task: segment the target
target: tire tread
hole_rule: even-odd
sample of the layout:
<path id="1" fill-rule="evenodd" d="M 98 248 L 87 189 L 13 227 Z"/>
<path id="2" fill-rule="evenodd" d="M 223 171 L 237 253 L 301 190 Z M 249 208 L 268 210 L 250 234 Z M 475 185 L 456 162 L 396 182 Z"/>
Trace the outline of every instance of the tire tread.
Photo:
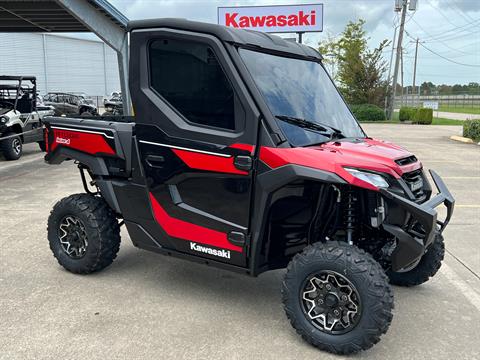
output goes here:
<path id="1" fill-rule="evenodd" d="M 70 271 L 79 274 L 86 274 L 102 270 L 111 264 L 116 257 L 120 247 L 120 228 L 116 217 L 114 213 L 108 205 L 102 198 L 88 194 L 75 194 L 62 199 L 56 203 L 50 215 L 47 229 L 49 236 L 50 247 L 54 256 L 61 265 Z M 55 214 L 65 208 L 74 208 L 78 209 L 77 216 L 83 214 L 87 221 L 85 225 L 88 235 L 89 246 L 97 246 L 97 251 L 90 258 L 88 264 L 82 267 L 69 266 L 68 262 L 63 261 L 62 257 L 57 254 L 54 243 L 57 239 L 51 239 L 51 235 L 52 231 L 56 231 L 54 220 Z"/>
<path id="2" fill-rule="evenodd" d="M 303 252 L 296 255 L 289 264 L 282 285 L 282 299 L 287 317 L 295 330 L 306 342 L 320 349 L 336 354 L 352 354 L 369 348 L 379 342 L 381 335 L 386 333 L 393 318 L 392 311 L 394 305 L 393 292 L 388 282 L 388 278 L 380 265 L 375 261 L 371 255 L 360 249 L 342 242 L 332 241 L 328 243 L 316 243 L 305 248 Z M 301 324 L 295 313 L 292 302 L 294 298 L 292 294 L 291 283 L 295 282 L 296 274 L 299 266 L 307 266 L 310 262 L 329 261 L 340 261 L 345 258 L 345 270 L 358 274 L 362 274 L 368 291 L 368 295 L 377 299 L 378 304 L 371 313 L 375 327 L 363 329 L 362 335 L 348 342 L 339 344 L 326 343 L 318 340 L 314 334 L 316 328 L 309 329 Z"/>
<path id="3" fill-rule="evenodd" d="M 410 287 L 422 284 L 426 282 L 437 273 L 441 266 L 444 258 L 445 250 L 444 240 L 441 235 L 437 235 L 434 241 L 430 246 L 416 267 L 409 271 L 401 273 L 394 272 L 390 270 L 387 274 L 388 274 L 391 283 L 398 286 Z"/>

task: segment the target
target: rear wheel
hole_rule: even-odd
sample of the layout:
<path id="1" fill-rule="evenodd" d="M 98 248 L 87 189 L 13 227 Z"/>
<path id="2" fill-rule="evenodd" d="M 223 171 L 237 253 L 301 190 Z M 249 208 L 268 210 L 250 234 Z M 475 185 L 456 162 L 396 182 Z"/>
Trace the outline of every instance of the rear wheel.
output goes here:
<path id="1" fill-rule="evenodd" d="M 370 348 L 380 340 L 380 336 L 386 332 L 392 319 L 393 294 L 383 269 L 369 254 L 354 246 L 338 242 L 317 243 L 307 247 L 301 254 L 296 255 L 289 265 L 283 283 L 282 292 L 285 311 L 292 325 L 304 340 L 321 349 L 337 354 L 349 354 Z"/>
<path id="2" fill-rule="evenodd" d="M 22 155 L 23 149 L 22 141 L 20 137 L 13 132 L 8 132 L 1 137 L 6 137 L 13 136 L 0 142 L 0 148 L 6 160 L 15 160 L 19 159 Z"/>
<path id="3" fill-rule="evenodd" d="M 443 259 L 444 259 L 445 249 L 443 236 L 439 234 L 435 238 L 434 242 L 429 247 L 415 268 L 406 272 L 394 272 L 390 270 L 386 274 L 390 277 L 390 282 L 395 285 L 409 287 L 419 285 L 426 282 L 437 273 L 441 266 Z"/>
<path id="4" fill-rule="evenodd" d="M 75 194 L 60 200 L 54 207 L 48 220 L 48 238 L 53 255 L 64 268 L 74 273 L 86 274 L 101 270 L 111 264 L 119 251 L 120 241 L 120 228 L 116 217 L 112 210 L 102 198 L 87 194 Z"/>
<path id="5" fill-rule="evenodd" d="M 82 110 L 80 114 L 80 116 L 85 117 L 90 117 L 94 116 L 92 112 L 89 110 Z"/>

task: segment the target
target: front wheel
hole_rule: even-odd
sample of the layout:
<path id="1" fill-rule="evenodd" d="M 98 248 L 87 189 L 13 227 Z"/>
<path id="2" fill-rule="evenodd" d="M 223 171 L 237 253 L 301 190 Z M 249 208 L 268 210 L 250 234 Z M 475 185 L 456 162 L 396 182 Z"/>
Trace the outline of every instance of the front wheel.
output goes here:
<path id="1" fill-rule="evenodd" d="M 86 110 L 80 113 L 81 118 L 82 117 L 90 117 L 94 116 L 91 111 L 87 110 Z"/>
<path id="2" fill-rule="evenodd" d="M 301 253 L 296 255 L 290 263 L 282 285 L 282 292 L 285 311 L 292 325 L 304 340 L 321 349 L 336 354 L 351 354 L 371 347 L 380 340 L 380 336 L 386 332 L 392 319 L 393 294 L 387 278 L 382 268 L 371 256 L 355 246 L 340 242 L 330 242 L 328 243 L 316 243 L 308 247 Z"/>
<path id="3" fill-rule="evenodd" d="M 395 272 L 390 269 L 387 273 L 391 283 L 395 285 L 409 287 L 422 284 L 426 282 L 437 273 L 441 266 L 445 252 L 444 240 L 442 235 L 438 234 L 431 245 L 430 245 L 418 264 L 411 270 L 404 272 Z"/>
<path id="4" fill-rule="evenodd" d="M 87 194 L 75 194 L 60 200 L 54 207 L 48 220 L 48 240 L 54 256 L 65 269 L 73 273 L 86 274 L 101 270 L 110 265 L 116 257 L 120 246 L 120 228 L 115 214 L 102 198 Z"/>
<path id="5" fill-rule="evenodd" d="M 5 134 L 4 133 L 3 137 L 8 137 L 8 138 L 0 142 L 0 148 L 6 160 L 15 160 L 19 159 L 22 155 L 23 151 L 23 147 L 21 138 L 13 132 L 9 132 Z"/>

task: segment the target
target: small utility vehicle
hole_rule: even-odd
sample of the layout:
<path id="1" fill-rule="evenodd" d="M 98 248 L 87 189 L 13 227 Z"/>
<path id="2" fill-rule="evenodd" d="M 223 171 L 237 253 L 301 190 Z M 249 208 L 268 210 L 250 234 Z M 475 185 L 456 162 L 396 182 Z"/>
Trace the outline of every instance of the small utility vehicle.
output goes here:
<path id="1" fill-rule="evenodd" d="M 118 115 L 123 115 L 123 101 L 121 93 L 112 93 L 111 97 L 107 98 L 109 99 L 104 99 L 104 106 L 105 112 L 101 115 L 105 116 Z"/>
<path id="2" fill-rule="evenodd" d="M 37 107 L 36 78 L 31 76 L 0 76 L 0 150 L 6 160 L 18 160 L 21 156 L 24 143 L 38 142 L 41 149 L 44 149 L 43 127 L 42 122 L 43 117 L 54 114 L 53 109 L 49 107 Z"/>
<path id="3" fill-rule="evenodd" d="M 50 92 L 43 97 L 45 104 L 53 107 L 55 112 L 55 116 L 60 116 L 64 115 L 69 116 L 75 115 L 88 116 L 98 115 L 98 110 L 97 108 L 91 99 L 87 99 L 86 96 L 77 94 L 57 92 Z"/>
<path id="4" fill-rule="evenodd" d="M 309 343 L 333 353 L 352 353 L 373 346 L 387 330 L 392 319 L 393 293 L 389 283 L 408 286 L 424 283 L 438 271 L 444 255 L 443 231 L 453 213 L 454 199 L 438 175 L 430 171 L 439 193 L 434 196 L 419 159 L 402 147 L 367 136 L 349 110 L 324 68 L 321 55 L 311 48 L 267 34 L 175 19 L 135 21 L 130 23 L 130 86 L 135 117 L 75 118 L 51 118 L 46 122 L 47 162 L 55 165 L 71 158 L 78 163 L 86 193 L 68 196 L 55 205 L 48 220 L 48 237 L 51 249 L 60 264 L 71 272 L 85 274 L 103 269 L 112 263 L 120 247 L 120 226 L 125 223 L 134 246 L 255 276 L 269 270 L 287 268 L 282 287 L 282 297 L 286 313 L 293 327 Z M 439 221 L 435 207 L 446 204 L 446 219 Z"/>

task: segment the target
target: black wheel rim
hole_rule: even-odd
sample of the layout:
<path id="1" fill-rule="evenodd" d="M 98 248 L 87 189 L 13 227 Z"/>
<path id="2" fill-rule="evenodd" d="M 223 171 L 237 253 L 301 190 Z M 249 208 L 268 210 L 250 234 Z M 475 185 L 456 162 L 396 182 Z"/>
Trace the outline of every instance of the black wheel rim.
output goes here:
<path id="1" fill-rule="evenodd" d="M 71 258 L 76 259 L 80 259 L 85 255 L 88 245 L 87 237 L 85 227 L 83 223 L 77 218 L 73 216 L 65 216 L 60 223 L 58 232 L 60 244 L 64 252 Z"/>
<path id="2" fill-rule="evenodd" d="M 360 296 L 354 285 L 345 276 L 333 271 L 321 271 L 307 278 L 303 285 L 300 296 L 304 313 L 307 319 L 316 327 L 323 332 L 330 334 L 342 334 L 351 331 L 357 324 L 361 316 L 361 307 Z"/>
<path id="3" fill-rule="evenodd" d="M 18 138 L 14 138 L 12 142 L 12 148 L 16 155 L 20 154 L 21 150 L 21 142 Z"/>

